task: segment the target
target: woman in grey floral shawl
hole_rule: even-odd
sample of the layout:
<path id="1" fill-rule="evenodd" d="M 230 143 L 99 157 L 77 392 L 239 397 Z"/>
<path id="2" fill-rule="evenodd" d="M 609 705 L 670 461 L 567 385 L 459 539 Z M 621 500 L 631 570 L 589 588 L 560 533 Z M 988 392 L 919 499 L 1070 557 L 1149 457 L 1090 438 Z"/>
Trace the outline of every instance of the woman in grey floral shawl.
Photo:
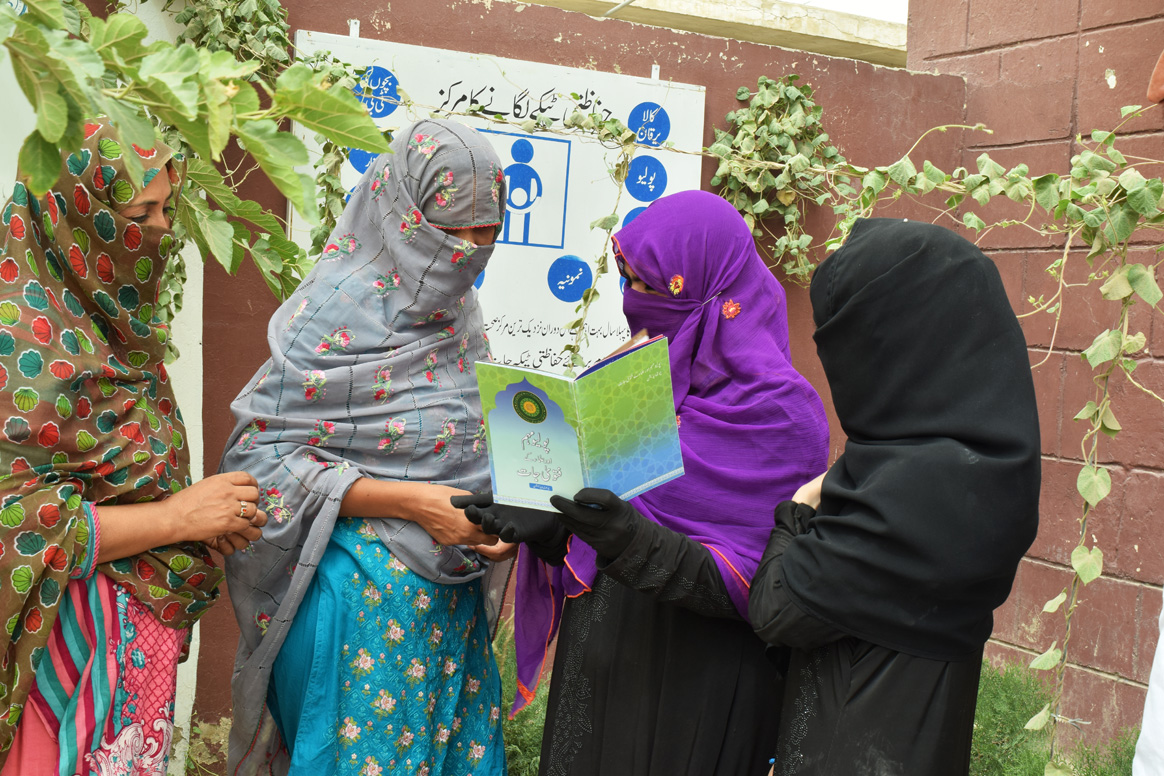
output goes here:
<path id="1" fill-rule="evenodd" d="M 504 215 L 504 172 L 496 155 L 482 134 L 453 122 L 425 120 L 399 132 L 391 153 L 378 157 L 358 184 L 315 269 L 272 319 L 267 333 L 272 355 L 231 406 L 237 422 L 221 466 L 254 474 L 270 519 L 262 541 L 232 558 L 227 567 L 231 597 L 242 632 L 233 683 L 234 717 L 230 749 L 230 773 L 378 774 L 406 764 L 408 772 L 433 776 L 504 773 L 505 761 L 500 724 L 500 684 L 491 650 L 481 579 L 489 565 L 471 547 L 492 542 L 448 503 L 451 495 L 487 488 L 489 479 L 481 411 L 472 363 L 490 356 L 473 282 L 485 266 Z"/>

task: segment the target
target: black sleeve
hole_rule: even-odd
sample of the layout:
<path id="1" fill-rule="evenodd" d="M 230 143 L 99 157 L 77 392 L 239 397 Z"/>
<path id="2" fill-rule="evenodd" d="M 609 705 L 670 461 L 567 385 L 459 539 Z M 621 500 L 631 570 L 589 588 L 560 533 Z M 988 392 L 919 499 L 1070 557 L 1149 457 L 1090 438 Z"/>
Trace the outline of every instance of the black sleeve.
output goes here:
<path id="1" fill-rule="evenodd" d="M 781 569 L 784 552 L 795 538 L 794 531 L 802 530 L 814 512 L 810 507 L 789 500 L 778 505 L 776 511 L 776 523 L 751 585 L 749 600 L 749 619 L 757 635 L 769 645 L 809 649 L 832 642 L 849 635 L 803 611 L 789 596 L 783 581 Z"/>
<path id="2" fill-rule="evenodd" d="M 651 596 L 661 602 L 677 604 L 704 616 L 742 619 L 731 599 L 727 587 L 709 550 L 689 537 L 642 518 L 636 524 L 632 540 L 614 560 L 599 557 L 597 566 L 600 571 L 632 589 Z"/>

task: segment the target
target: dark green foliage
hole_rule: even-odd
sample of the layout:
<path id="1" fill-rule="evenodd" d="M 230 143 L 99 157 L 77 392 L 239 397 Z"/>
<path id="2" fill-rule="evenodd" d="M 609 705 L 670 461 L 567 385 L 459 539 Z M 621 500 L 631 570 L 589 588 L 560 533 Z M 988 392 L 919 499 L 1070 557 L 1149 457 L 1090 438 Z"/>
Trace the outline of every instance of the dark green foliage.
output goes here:
<path id="1" fill-rule="evenodd" d="M 1114 739 L 1106 743 L 1094 747 L 1082 745 L 1076 748 L 1072 755 L 1072 760 L 1077 776 L 1132 776 L 1132 762 L 1139 733 L 1138 729 L 1133 728 L 1124 730 Z"/>
<path id="2" fill-rule="evenodd" d="M 502 621 L 494 641 L 494 650 L 503 685 L 503 732 L 506 748 L 508 776 L 537 776 L 540 759 L 542 733 L 546 710 L 550 680 L 548 667 L 537 689 L 535 700 L 520 711 L 515 719 L 509 719 L 509 710 L 516 691 L 516 665 L 513 640 L 513 621 L 508 619 Z"/>
<path id="3" fill-rule="evenodd" d="M 1049 752 L 1049 731 L 1026 731 L 1023 726 L 1050 701 L 1051 692 L 1035 674 L 1024 666 L 1012 664 L 998 669 L 984 661 L 980 682 L 976 712 L 970 772 L 972 776 L 1042 776 Z"/>
<path id="4" fill-rule="evenodd" d="M 1051 700 L 1052 692 L 1037 673 L 1023 665 L 1010 664 L 997 668 L 984 661 L 977 702 L 970 772 L 971 776 L 1043 776 L 1049 754 L 1050 730 L 1032 731 L 1024 729 L 1025 724 Z M 1131 776 L 1131 765 L 1139 730 L 1131 729 L 1123 732 L 1113 740 L 1096 746 L 1079 745 L 1066 757 L 1075 776 Z"/>

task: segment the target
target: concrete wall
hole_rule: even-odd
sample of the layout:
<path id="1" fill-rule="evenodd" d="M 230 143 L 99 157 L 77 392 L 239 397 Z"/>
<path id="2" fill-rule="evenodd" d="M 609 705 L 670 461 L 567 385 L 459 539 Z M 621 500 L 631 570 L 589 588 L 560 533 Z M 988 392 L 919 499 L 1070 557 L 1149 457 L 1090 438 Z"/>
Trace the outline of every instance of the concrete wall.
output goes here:
<path id="1" fill-rule="evenodd" d="M 473 0 L 395 0 L 390 6 L 354 0 L 286 0 L 293 26 L 347 35 L 348 19 L 359 18 L 364 36 L 584 68 L 649 76 L 653 65 L 659 64 L 662 78 L 707 86 L 705 144 L 711 144 L 714 126 L 722 126 L 724 114 L 738 106 L 733 96 L 740 85 L 754 86 L 759 75 L 799 74 L 816 89 L 833 140 L 855 163 L 879 164 L 899 158 L 928 127 L 963 120 L 964 82 L 956 77 L 919 74 L 843 59 L 588 16 L 555 8 Z M 266 323 L 277 305 L 252 267 L 233 280 L 215 266 L 208 266 L 204 307 L 206 471 L 210 473 L 232 427 L 229 403 L 267 356 Z M 202 620 L 203 647 L 195 712 L 205 722 L 229 713 L 229 676 L 237 634 L 228 605 L 219 605 Z M 828 399 L 827 389 L 811 341 L 812 324 L 806 289 L 787 285 L 794 361 Z M 952 132 L 927 139 L 923 152 L 946 170 L 959 164 L 960 133 Z M 283 199 L 270 189 L 251 184 L 246 194 L 282 211 Z M 832 226 L 831 214 L 819 213 L 809 220 L 822 239 Z M 833 418 L 834 453 L 842 436 Z M 705 182 L 715 168 L 705 162 Z"/>
<path id="2" fill-rule="evenodd" d="M 967 86 L 966 121 L 989 124 L 995 135 L 968 135 L 961 164 L 968 166 L 985 150 L 1006 167 L 1026 161 L 1033 173 L 1068 172 L 1076 134 L 1088 136 L 1093 128 L 1111 129 L 1119 122 L 1121 105 L 1143 104 L 1150 74 L 1164 44 L 1164 16 L 1160 4 L 1131 0 L 1037 0 L 1028 4 L 996 0 L 910 0 L 908 66 L 913 69 L 964 76 Z M 1102 462 L 1111 468 L 1114 490 L 1092 515 L 1088 529 L 1105 553 L 1105 575 L 1081 591 L 1082 604 L 1073 622 L 1064 714 L 1092 721 L 1083 734 L 1090 740 L 1103 740 L 1125 726 L 1139 725 L 1147 679 L 1157 641 L 1164 566 L 1164 444 L 1164 405 L 1122 384 L 1117 390 L 1115 411 L 1125 428 L 1114 441 L 1101 442 Z M 1083 428 L 1071 419 L 1092 395 L 1090 370 L 1077 354 L 1116 319 L 1117 305 L 1101 301 L 1095 286 L 1068 295 L 1053 354 L 1034 373 L 1039 396 L 1044 459 L 1040 532 L 1007 604 L 998 611 L 991 657 L 1025 661 L 1063 636 L 1062 616 L 1041 615 L 1042 604 L 1057 593 L 1069 578 L 1069 554 L 1075 543 L 1082 506 L 1075 487 Z M 1018 310 L 1029 296 L 1051 295 L 1052 281 L 1043 269 L 1061 253 L 1062 242 L 1046 241 L 1024 229 L 993 232 L 982 244 L 998 263 Z M 1150 348 L 1139 361 L 1136 377 L 1158 388 L 1164 378 L 1164 319 L 1141 304 L 1133 313 L 1132 328 L 1149 335 Z M 1132 137 L 1116 145 L 1126 154 L 1164 159 L 1164 107 L 1158 106 L 1125 128 Z M 1023 320 L 1033 362 L 1042 361 L 1051 342 L 1052 316 L 1038 315 Z M 1072 283 L 1086 278 L 1083 251 L 1072 254 Z M 1141 261 L 1158 261 L 1146 245 Z"/>

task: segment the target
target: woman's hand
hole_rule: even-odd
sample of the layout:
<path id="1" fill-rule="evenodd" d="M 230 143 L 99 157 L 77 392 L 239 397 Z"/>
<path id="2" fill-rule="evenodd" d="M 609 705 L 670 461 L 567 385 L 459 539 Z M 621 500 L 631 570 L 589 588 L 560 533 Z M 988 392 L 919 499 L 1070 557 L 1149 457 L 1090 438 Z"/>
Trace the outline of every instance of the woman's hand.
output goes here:
<path id="1" fill-rule="evenodd" d="M 510 543 L 502 541 L 498 541 L 495 545 L 478 545 L 470 546 L 469 549 L 473 550 L 483 557 L 491 561 L 497 562 L 507 560 L 516 556 L 519 547 L 519 543 Z"/>
<path id="2" fill-rule="evenodd" d="M 163 503 L 173 511 L 179 539 L 206 542 L 226 555 L 261 537 L 261 527 L 267 523 L 267 515 L 256 507 L 259 497 L 258 484 L 251 474 L 244 472 L 227 472 L 204 479 L 166 499 Z"/>
<path id="3" fill-rule="evenodd" d="M 793 496 L 791 500 L 799 503 L 806 504 L 814 509 L 819 509 L 821 501 L 821 489 L 823 480 L 827 473 L 827 471 L 800 487 Z"/>
<path id="4" fill-rule="evenodd" d="M 132 556 L 153 548 L 185 541 L 201 541 L 227 556 L 262 536 L 260 528 L 267 523 L 267 515 L 257 508 L 259 493 L 256 480 L 246 472 L 229 472 L 204 479 L 162 500 L 138 504 L 102 505 L 98 507 L 101 540 L 98 562 L 106 562 Z"/>
<path id="5" fill-rule="evenodd" d="M 478 526 L 469 521 L 462 510 L 452 506 L 451 497 L 459 495 L 468 495 L 467 491 L 441 485 L 422 483 L 408 483 L 415 486 L 400 503 L 412 517 L 404 517 L 418 522 L 435 541 L 443 545 L 495 545 L 498 537 L 488 535 Z"/>
<path id="6" fill-rule="evenodd" d="M 340 510 L 341 516 L 365 518 L 398 518 L 418 523 L 438 543 L 444 545 L 492 545 L 497 543 L 497 538 L 486 534 L 481 528 L 467 520 L 463 511 L 452 506 L 450 498 L 457 495 L 469 495 L 466 491 L 442 485 L 418 482 L 383 481 L 365 477 L 355 481 L 345 495 Z"/>

